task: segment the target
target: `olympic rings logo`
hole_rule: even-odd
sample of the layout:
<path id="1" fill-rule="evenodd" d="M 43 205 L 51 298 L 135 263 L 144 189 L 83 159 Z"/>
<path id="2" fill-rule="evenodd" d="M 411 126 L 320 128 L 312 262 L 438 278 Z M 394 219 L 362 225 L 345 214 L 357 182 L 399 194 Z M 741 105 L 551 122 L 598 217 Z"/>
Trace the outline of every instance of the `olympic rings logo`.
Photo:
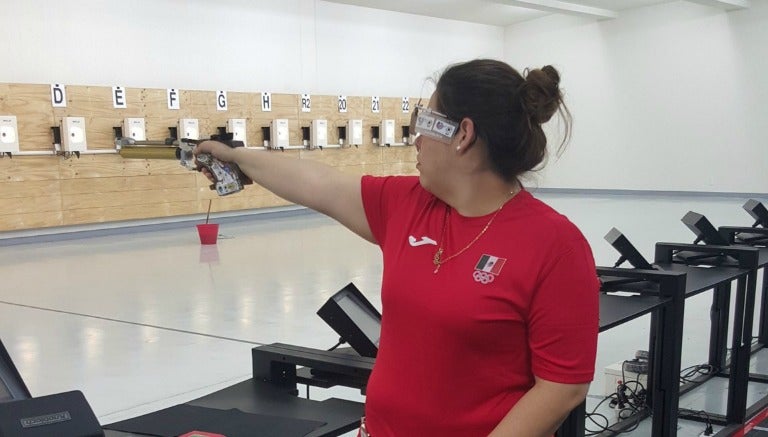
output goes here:
<path id="1" fill-rule="evenodd" d="M 479 282 L 483 284 L 487 284 L 493 282 L 495 278 L 495 276 L 486 272 L 478 270 L 474 270 L 473 277 L 476 282 Z"/>

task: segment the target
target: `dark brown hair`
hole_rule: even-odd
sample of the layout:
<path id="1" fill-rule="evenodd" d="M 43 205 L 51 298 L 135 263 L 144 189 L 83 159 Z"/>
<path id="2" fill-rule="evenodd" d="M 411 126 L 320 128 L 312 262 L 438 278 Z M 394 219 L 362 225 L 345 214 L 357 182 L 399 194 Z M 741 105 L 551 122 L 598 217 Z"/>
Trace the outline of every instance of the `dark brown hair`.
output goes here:
<path id="1" fill-rule="evenodd" d="M 541 164 L 547 155 L 547 138 L 541 126 L 559 112 L 563 118 L 565 130 L 563 140 L 558 150 L 562 150 L 570 138 L 571 116 L 563 101 L 562 93 L 559 87 L 560 77 L 556 69 L 551 66 L 525 71 L 525 77 L 505 62 L 487 59 L 480 59 L 450 66 L 441 74 L 436 86 L 437 108 L 457 122 L 466 117 L 473 121 L 477 135 L 487 146 L 489 159 L 495 171 L 507 180 L 511 181 Z"/>

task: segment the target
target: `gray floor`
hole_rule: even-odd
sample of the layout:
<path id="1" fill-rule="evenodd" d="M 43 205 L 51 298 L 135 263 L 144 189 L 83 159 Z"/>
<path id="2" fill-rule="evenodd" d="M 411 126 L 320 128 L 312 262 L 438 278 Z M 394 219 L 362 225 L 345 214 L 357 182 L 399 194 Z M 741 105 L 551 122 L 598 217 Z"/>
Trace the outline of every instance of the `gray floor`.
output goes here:
<path id="1" fill-rule="evenodd" d="M 250 347 L 276 341 L 326 349 L 336 343 L 337 335 L 314 313 L 334 292 L 351 281 L 379 308 L 380 252 L 331 220 L 306 210 L 286 214 L 265 214 L 235 219 L 221 219 L 220 238 L 217 246 L 200 246 L 193 222 L 172 226 L 84 238 L 38 237 L 17 245 L 18 240 L 0 239 L 0 334 L 34 396 L 75 389 L 83 390 L 102 424 L 120 420 L 189 400 L 250 377 Z M 671 195 L 542 193 L 538 196 L 571 218 L 589 238 L 598 265 L 612 265 L 618 256 L 602 238 L 612 226 L 621 229 L 647 258 L 653 259 L 653 244 L 658 241 L 691 242 L 694 236 L 679 220 L 689 209 L 704 214 L 716 225 L 751 225 L 751 219 L 741 208 L 747 197 L 714 197 Z M 644 318 L 601 334 L 595 378 L 590 400 L 603 393 L 605 366 L 632 357 L 637 349 L 647 349 L 648 318 Z M 707 354 L 704 336 L 708 336 L 710 292 L 687 301 L 683 366 L 705 362 Z M 314 398 L 330 396 L 364 399 L 353 390 L 312 391 Z M 698 436 L 703 426 L 681 424 L 680 436 Z M 706 396 L 707 407 L 718 409 L 719 396 Z M 641 427 L 632 435 L 650 435 Z M 0 238 L 21 235 L 8 232 Z"/>

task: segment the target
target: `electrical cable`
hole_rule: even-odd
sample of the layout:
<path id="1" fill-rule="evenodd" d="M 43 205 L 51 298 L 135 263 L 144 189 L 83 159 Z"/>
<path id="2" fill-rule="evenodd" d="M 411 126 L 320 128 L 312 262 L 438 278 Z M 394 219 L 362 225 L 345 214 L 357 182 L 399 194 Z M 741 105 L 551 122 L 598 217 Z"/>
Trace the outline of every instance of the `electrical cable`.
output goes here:
<path id="1" fill-rule="evenodd" d="M 613 267 L 616 268 L 618 267 L 626 261 L 627 261 L 627 258 L 625 256 L 621 256 L 615 263 Z"/>
<path id="2" fill-rule="evenodd" d="M 704 376 L 716 373 L 717 369 L 708 364 L 702 364 L 698 365 L 693 365 L 681 370 L 680 381 L 683 383 L 693 383 L 698 382 L 694 378 L 695 376 L 700 375 Z M 708 413 L 703 410 L 691 412 L 705 419 L 705 428 L 701 435 L 706 436 L 710 436 L 714 435 L 713 426 Z"/>
<path id="3" fill-rule="evenodd" d="M 709 414 L 703 410 L 697 411 L 691 411 L 691 413 L 699 416 L 705 418 L 705 428 L 701 435 L 706 436 L 710 436 L 714 435 L 713 426 Z"/>
<path id="4" fill-rule="evenodd" d="M 347 342 L 342 338 L 340 338 L 338 342 L 333 346 L 326 351 L 332 351 L 339 347 L 341 345 Z"/>
<path id="5" fill-rule="evenodd" d="M 627 381 L 625 372 L 626 364 L 631 361 L 625 360 L 622 364 L 622 381 L 617 386 L 616 392 L 604 397 L 590 412 L 585 415 L 585 436 L 595 436 L 607 433 L 612 436 L 633 431 L 637 429 L 643 418 L 642 413 L 648 410 L 646 402 L 646 387 L 639 381 L 640 376 L 638 373 L 634 381 Z M 610 400 L 609 405 L 613 408 L 618 407 L 617 414 L 618 421 L 626 421 L 635 418 L 635 422 L 625 429 L 619 431 L 611 429 L 611 424 L 609 419 L 604 414 L 596 412 L 603 404 Z"/>
<path id="6" fill-rule="evenodd" d="M 699 375 L 704 376 L 711 375 L 719 371 L 711 365 L 707 364 L 700 364 L 698 365 L 694 365 L 681 370 L 680 375 L 680 381 L 683 383 L 691 383 L 698 382 L 693 378 Z"/>
<path id="7" fill-rule="evenodd" d="M 598 426 L 598 430 L 592 430 L 587 427 L 585 422 L 585 436 L 594 436 L 606 431 L 610 431 L 610 422 L 608 418 L 604 415 L 596 412 L 600 406 L 608 400 L 616 397 L 616 393 L 612 393 L 612 394 L 604 398 L 595 406 L 591 412 L 585 414 L 585 418 L 590 421 L 597 426 Z M 603 418 L 601 419 L 605 421 L 605 425 L 598 423 L 594 420 L 594 417 Z"/>

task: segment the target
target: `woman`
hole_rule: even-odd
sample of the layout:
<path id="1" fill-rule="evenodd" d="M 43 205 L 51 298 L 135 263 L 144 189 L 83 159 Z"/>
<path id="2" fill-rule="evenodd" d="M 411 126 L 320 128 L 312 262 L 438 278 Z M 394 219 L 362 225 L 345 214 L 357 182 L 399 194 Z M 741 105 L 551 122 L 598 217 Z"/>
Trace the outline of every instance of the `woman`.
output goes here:
<path id="1" fill-rule="evenodd" d="M 524 77 L 505 63 L 492 60 L 476 60 L 449 67 L 441 76 L 427 108 L 415 109 L 411 128 L 416 137 L 418 177 L 358 177 L 315 162 L 227 147 L 214 142 L 203 142 L 195 152 L 207 152 L 224 161 L 236 162 L 250 178 L 283 198 L 327 214 L 367 240 L 382 247 L 384 263 L 382 286 L 382 328 L 378 355 L 367 389 L 365 431 L 372 437 L 437 436 L 551 436 L 568 413 L 584 399 L 594 370 L 598 324 L 598 282 L 590 248 L 578 229 L 563 216 L 536 199 L 518 182 L 521 175 L 537 167 L 546 156 L 546 139 L 541 125 L 564 108 L 557 70 L 550 66 L 533 70 Z"/>

